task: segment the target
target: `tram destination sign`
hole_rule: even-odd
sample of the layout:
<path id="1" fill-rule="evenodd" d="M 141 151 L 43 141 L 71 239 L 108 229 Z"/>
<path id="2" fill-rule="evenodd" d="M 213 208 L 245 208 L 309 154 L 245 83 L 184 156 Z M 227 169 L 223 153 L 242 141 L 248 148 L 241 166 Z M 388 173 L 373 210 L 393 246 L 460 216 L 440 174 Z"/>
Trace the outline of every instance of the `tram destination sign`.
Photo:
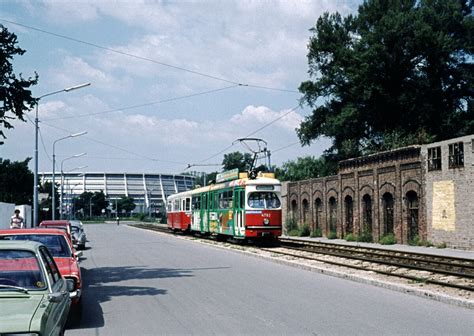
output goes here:
<path id="1" fill-rule="evenodd" d="M 223 173 L 218 173 L 216 177 L 216 181 L 217 183 L 234 180 L 239 178 L 239 172 L 238 168 L 237 168 L 230 170 L 222 172 Z"/>

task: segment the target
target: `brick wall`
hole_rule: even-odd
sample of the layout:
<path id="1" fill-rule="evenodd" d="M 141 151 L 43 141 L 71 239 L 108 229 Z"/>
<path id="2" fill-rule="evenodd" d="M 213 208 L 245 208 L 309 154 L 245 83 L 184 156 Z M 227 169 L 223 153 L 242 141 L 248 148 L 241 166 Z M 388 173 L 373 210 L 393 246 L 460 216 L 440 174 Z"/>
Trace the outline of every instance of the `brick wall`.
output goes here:
<path id="1" fill-rule="evenodd" d="M 423 168 L 425 172 L 425 185 L 427 216 L 428 239 L 435 244 L 445 243 L 449 247 L 472 250 L 474 246 L 474 145 L 474 135 L 434 143 L 422 147 L 422 157 L 426 163 Z M 463 143 L 463 165 L 454 165 L 450 168 L 449 147 L 459 143 Z M 434 150 L 440 147 L 441 155 L 441 169 L 429 169 L 428 163 L 431 159 L 428 153 L 429 149 Z"/>

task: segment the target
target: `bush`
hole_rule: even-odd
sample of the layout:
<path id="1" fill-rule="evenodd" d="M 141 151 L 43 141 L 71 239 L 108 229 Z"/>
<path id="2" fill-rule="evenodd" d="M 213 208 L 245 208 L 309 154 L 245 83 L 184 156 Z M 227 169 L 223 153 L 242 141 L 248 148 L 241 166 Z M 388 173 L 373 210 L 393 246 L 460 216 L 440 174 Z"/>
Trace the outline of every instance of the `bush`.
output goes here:
<path id="1" fill-rule="evenodd" d="M 420 240 L 419 236 L 417 235 L 415 235 L 412 239 L 408 241 L 408 244 L 412 246 L 419 246 Z"/>
<path id="2" fill-rule="evenodd" d="M 446 248 L 447 246 L 446 242 L 442 242 L 438 244 L 437 243 L 436 248 L 443 249 L 441 248 Z"/>
<path id="3" fill-rule="evenodd" d="M 373 242 L 372 234 L 366 231 L 359 235 L 357 241 L 360 242 Z"/>
<path id="4" fill-rule="evenodd" d="M 390 234 L 385 235 L 380 239 L 379 243 L 383 245 L 391 245 L 396 244 L 396 239 L 394 235 L 395 234 L 390 233 Z"/>
<path id="5" fill-rule="evenodd" d="M 289 232 L 293 230 L 298 230 L 298 228 L 297 224 L 296 219 L 291 217 L 287 217 L 285 225 L 285 228 L 289 236 Z"/>
<path id="6" fill-rule="evenodd" d="M 337 233 L 334 231 L 330 231 L 328 234 L 327 238 L 330 239 L 336 239 L 337 237 Z"/>
<path id="7" fill-rule="evenodd" d="M 310 236 L 310 226 L 308 224 L 304 224 L 302 228 L 301 229 L 300 235 L 301 237 L 305 237 Z"/>
<path id="8" fill-rule="evenodd" d="M 311 237 L 322 237 L 322 230 L 320 228 L 316 228 L 311 234 Z"/>
<path id="9" fill-rule="evenodd" d="M 288 236 L 293 236 L 300 237 L 301 235 L 301 230 L 297 229 L 293 229 L 287 232 Z"/>
<path id="10" fill-rule="evenodd" d="M 358 237 L 358 236 L 351 233 L 348 234 L 343 238 L 347 241 L 352 242 L 357 241 Z"/>

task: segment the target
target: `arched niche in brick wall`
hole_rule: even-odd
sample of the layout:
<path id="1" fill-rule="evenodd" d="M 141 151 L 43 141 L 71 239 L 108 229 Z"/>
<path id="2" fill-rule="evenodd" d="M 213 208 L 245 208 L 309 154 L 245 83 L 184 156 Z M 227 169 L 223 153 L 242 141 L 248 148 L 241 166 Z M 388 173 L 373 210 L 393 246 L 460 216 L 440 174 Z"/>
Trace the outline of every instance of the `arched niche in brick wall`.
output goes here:
<path id="1" fill-rule="evenodd" d="M 382 196 L 387 193 L 391 194 L 394 198 L 395 195 L 396 187 L 394 183 L 390 182 L 385 182 L 380 186 L 379 193 L 379 194 L 381 197 L 382 200 Z"/>
<path id="2" fill-rule="evenodd" d="M 302 223 L 305 224 L 309 224 L 310 218 L 310 196 L 307 192 L 303 192 L 301 195 L 301 206 L 302 214 L 301 212 Z"/>
<path id="3" fill-rule="evenodd" d="M 405 195 L 410 191 L 412 191 L 418 194 L 419 196 L 421 188 L 421 183 L 416 180 L 410 179 L 404 182 L 402 187 L 403 189 L 403 195 Z"/>

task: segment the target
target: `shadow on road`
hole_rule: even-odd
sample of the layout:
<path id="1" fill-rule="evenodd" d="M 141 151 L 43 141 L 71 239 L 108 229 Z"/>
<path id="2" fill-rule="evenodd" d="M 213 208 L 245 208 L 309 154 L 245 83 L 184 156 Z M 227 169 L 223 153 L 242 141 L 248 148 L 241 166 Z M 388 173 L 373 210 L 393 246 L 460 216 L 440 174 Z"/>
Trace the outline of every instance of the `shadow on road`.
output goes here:
<path id="1" fill-rule="evenodd" d="M 83 300 L 83 311 L 80 325 L 70 325 L 68 329 L 74 329 L 97 328 L 104 326 L 104 319 L 101 304 L 110 300 L 114 297 L 125 296 L 153 296 L 167 294 L 166 290 L 153 287 L 117 285 L 111 283 L 130 280 L 153 279 L 183 277 L 189 277 L 193 276 L 193 270 L 161 268 L 148 268 L 136 266 L 125 267 L 106 267 L 90 269 L 82 268 L 81 270 L 84 284 L 82 302 Z"/>

